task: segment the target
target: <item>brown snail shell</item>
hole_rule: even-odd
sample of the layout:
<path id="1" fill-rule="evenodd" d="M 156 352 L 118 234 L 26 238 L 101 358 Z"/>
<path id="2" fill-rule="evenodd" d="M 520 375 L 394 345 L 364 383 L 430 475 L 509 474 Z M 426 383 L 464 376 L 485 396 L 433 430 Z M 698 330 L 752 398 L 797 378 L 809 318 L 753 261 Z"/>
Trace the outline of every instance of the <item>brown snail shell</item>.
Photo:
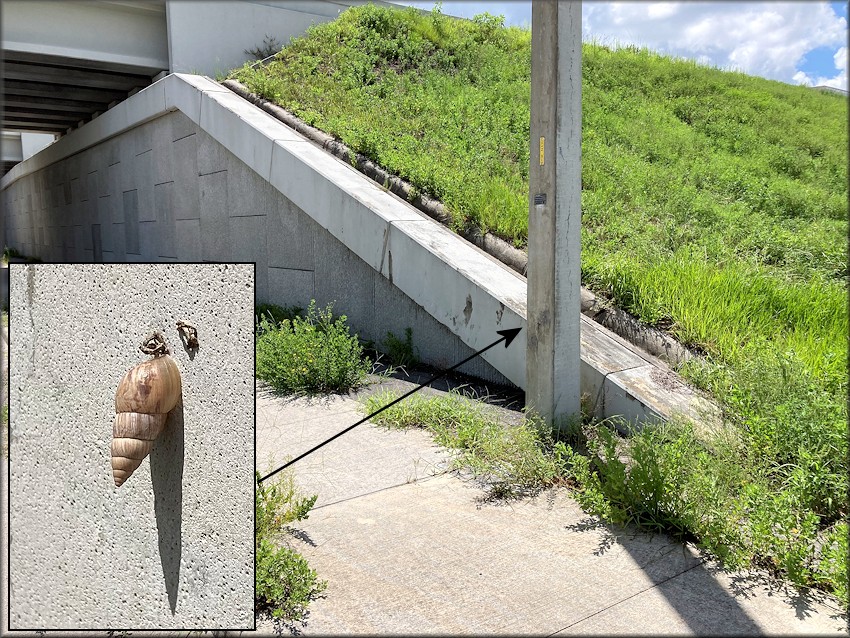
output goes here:
<path id="1" fill-rule="evenodd" d="M 146 361 L 130 369 L 119 383 L 115 398 L 116 417 L 114 422 L 111 449 L 113 475 L 116 487 L 120 487 L 138 467 L 150 451 L 156 438 L 162 431 L 168 414 L 178 403 L 182 390 L 181 376 L 176 363 L 169 355 L 165 354 Z"/>

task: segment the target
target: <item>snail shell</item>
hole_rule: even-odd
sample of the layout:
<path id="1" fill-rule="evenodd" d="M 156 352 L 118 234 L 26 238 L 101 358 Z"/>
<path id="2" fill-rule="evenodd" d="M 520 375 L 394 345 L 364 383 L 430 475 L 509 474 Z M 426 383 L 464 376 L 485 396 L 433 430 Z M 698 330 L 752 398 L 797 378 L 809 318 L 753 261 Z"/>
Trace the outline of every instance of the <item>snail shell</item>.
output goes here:
<path id="1" fill-rule="evenodd" d="M 120 487 L 138 467 L 150 451 L 156 438 L 162 431 L 168 414 L 178 403 L 182 390 L 181 376 L 178 367 L 172 358 L 166 354 L 146 361 L 130 369 L 119 383 L 115 398 L 116 417 L 114 422 L 111 449 L 113 475 L 116 487 Z"/>

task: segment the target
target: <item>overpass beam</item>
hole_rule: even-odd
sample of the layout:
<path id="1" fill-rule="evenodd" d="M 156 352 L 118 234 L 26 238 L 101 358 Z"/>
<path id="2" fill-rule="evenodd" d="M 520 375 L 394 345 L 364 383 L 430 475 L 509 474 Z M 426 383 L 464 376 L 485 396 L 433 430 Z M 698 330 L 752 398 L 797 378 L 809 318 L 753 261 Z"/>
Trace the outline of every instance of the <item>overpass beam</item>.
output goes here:
<path id="1" fill-rule="evenodd" d="M 23 150 L 21 137 L 21 133 L 17 131 L 8 131 L 4 130 L 2 133 L 2 142 L 0 142 L 0 150 L 2 153 L 2 162 L 18 162 L 23 161 Z"/>

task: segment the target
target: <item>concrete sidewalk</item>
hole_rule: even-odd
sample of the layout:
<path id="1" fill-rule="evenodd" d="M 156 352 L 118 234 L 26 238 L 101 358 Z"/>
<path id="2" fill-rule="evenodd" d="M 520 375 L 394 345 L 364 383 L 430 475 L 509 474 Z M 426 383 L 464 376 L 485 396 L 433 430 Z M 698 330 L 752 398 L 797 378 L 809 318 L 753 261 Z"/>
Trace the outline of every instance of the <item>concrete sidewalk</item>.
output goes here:
<path id="1" fill-rule="evenodd" d="M 390 431 L 365 423 L 294 465 L 296 483 L 306 493 L 319 495 L 308 520 L 296 524 L 299 534 L 293 545 L 328 584 L 324 598 L 312 602 L 306 625 L 295 628 L 305 634 L 636 634 L 756 635 L 761 634 L 847 634 L 847 621 L 834 600 L 821 596 L 801 596 L 754 573 L 727 573 L 689 547 L 666 539 L 606 525 L 585 514 L 564 489 L 549 490 L 536 497 L 509 504 L 486 502 L 482 489 L 447 470 L 449 456 L 423 431 Z M 259 389 L 257 403 L 257 464 L 261 472 L 306 450 L 365 416 L 355 400 L 348 397 L 284 400 Z M 258 633 L 274 633 L 272 621 L 258 621 Z"/>

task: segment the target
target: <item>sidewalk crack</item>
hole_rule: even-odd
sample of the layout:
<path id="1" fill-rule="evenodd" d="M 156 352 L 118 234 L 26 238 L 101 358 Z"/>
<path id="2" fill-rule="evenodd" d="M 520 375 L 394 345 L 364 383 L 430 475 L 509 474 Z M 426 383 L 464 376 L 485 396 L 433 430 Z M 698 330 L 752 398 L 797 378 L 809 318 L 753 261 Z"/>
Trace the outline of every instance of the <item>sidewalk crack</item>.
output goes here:
<path id="1" fill-rule="evenodd" d="M 602 613 L 643 593 L 657 587 L 694 569 L 703 566 L 708 559 L 702 557 L 699 562 L 692 566 L 682 571 L 672 575 L 665 579 L 645 588 L 590 614 L 571 623 L 547 635 L 548 636 L 553 636 L 592 617 Z"/>

